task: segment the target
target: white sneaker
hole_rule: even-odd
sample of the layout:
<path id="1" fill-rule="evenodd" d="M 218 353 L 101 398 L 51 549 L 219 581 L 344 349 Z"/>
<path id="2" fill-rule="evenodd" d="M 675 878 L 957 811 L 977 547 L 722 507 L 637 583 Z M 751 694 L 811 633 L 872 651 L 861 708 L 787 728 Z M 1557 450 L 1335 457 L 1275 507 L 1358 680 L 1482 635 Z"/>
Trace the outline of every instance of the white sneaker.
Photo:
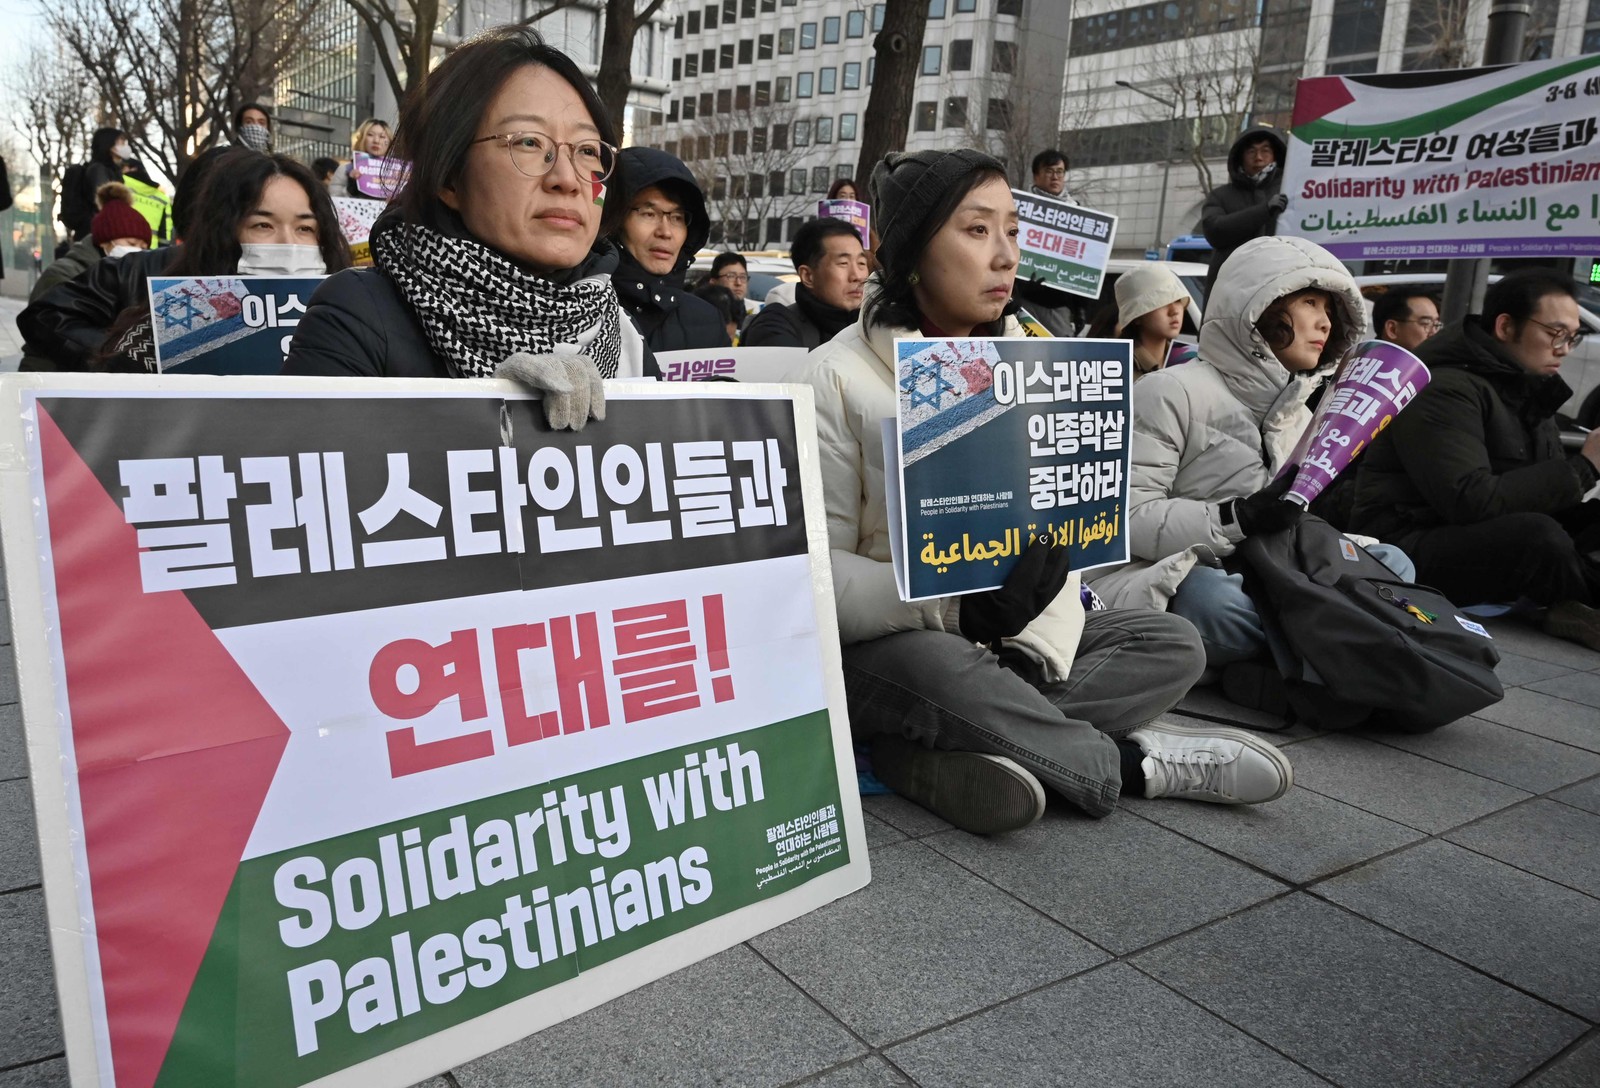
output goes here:
<path id="1" fill-rule="evenodd" d="M 1127 739 L 1139 745 L 1146 754 L 1141 766 L 1146 778 L 1146 798 L 1170 797 L 1226 804 L 1255 804 L 1275 800 L 1287 792 L 1293 784 L 1292 764 L 1275 746 L 1242 730 L 1220 726 L 1200 728 L 1164 723 L 1150 724 L 1128 734 Z"/>

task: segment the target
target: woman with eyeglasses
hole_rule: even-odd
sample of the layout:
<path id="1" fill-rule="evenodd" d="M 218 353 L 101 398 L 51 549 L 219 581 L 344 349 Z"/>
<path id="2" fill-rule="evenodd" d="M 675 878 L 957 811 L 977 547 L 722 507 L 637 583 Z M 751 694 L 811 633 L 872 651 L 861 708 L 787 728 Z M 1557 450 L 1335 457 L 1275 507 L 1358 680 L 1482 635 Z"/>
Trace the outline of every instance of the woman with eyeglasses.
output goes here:
<path id="1" fill-rule="evenodd" d="M 732 344 L 723 318 L 712 305 L 697 297 L 685 287 L 685 274 L 709 236 L 709 219 L 703 195 L 687 167 L 677 157 L 655 148 L 633 147 L 621 152 L 622 170 L 617 199 L 625 212 L 612 237 L 621 251 L 621 262 L 613 277 L 619 299 L 653 352 L 725 347 Z"/>
<path id="2" fill-rule="evenodd" d="M 575 426 L 604 414 L 600 378 L 658 377 L 655 362 L 621 309 L 611 279 L 618 255 L 600 239 L 620 207 L 605 200 L 617 165 L 616 134 L 602 104 L 576 64 L 528 28 L 505 27 L 488 30 L 451 53 L 402 109 L 394 153 L 412 163 L 407 183 L 372 229 L 373 268 L 349 270 L 329 278 L 311 299 L 284 368 L 287 374 L 449 377 L 488 377 L 502 371 L 547 391 L 569 389 L 571 397 L 546 395 L 545 410 L 552 423 L 566 415 Z"/>

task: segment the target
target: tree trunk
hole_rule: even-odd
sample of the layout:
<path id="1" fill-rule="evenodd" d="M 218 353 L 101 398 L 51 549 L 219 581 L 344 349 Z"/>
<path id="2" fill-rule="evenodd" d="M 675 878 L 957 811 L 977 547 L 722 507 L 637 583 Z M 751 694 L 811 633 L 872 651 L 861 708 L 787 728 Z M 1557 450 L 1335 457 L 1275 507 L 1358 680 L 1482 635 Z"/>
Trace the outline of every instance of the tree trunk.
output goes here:
<path id="1" fill-rule="evenodd" d="M 634 40 L 638 24 L 634 0 L 607 0 L 604 22 L 600 67 L 596 79 L 596 90 L 618 134 L 624 130 L 626 104 L 631 84 L 631 64 Z"/>
<path id="2" fill-rule="evenodd" d="M 919 72 L 928 13 L 927 0 L 887 0 L 883 28 L 874 41 L 876 61 L 872 87 L 861 131 L 861 153 L 857 168 L 857 182 L 864 186 L 869 183 L 872 169 L 885 154 L 904 148 L 910 125 L 916 83 Z"/>

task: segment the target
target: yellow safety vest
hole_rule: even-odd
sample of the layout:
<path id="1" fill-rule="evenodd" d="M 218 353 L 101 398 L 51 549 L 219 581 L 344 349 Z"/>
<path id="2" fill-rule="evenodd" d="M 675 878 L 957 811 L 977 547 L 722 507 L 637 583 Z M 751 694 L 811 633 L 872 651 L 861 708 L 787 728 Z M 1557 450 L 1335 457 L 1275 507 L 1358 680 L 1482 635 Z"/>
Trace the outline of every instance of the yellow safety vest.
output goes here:
<path id="1" fill-rule="evenodd" d="M 132 194 L 132 205 L 152 227 L 153 245 L 172 241 L 171 200 L 159 186 L 147 184 L 130 175 L 124 175 L 123 180 Z"/>

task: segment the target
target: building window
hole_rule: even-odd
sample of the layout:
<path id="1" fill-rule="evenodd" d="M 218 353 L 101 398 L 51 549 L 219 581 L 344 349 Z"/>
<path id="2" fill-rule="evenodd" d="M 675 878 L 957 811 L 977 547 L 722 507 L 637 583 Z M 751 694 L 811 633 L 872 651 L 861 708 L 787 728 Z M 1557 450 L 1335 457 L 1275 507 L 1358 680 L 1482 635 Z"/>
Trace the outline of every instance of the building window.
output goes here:
<path id="1" fill-rule="evenodd" d="M 871 11 L 872 21 L 871 25 L 874 33 L 882 30 L 884 23 L 886 5 L 883 3 L 876 3 L 872 5 Z"/>
<path id="2" fill-rule="evenodd" d="M 915 118 L 915 132 L 931 132 L 936 130 L 937 124 L 937 103 L 929 101 L 916 103 Z"/>
<path id="3" fill-rule="evenodd" d="M 771 60 L 774 55 L 774 34 L 763 34 L 758 37 L 757 54 L 757 60 Z"/>
<path id="4" fill-rule="evenodd" d="M 956 13 L 970 13 L 976 11 L 976 0 L 956 0 L 955 9 Z"/>
<path id="5" fill-rule="evenodd" d="M 1011 127 L 1012 117 L 1012 109 L 1009 100 L 1001 98 L 990 98 L 987 105 L 987 129 L 994 131 L 1006 131 Z"/>
<path id="6" fill-rule="evenodd" d="M 737 110 L 746 111 L 751 108 L 751 87 L 748 85 L 740 85 L 735 88 L 735 95 L 734 108 Z"/>
<path id="7" fill-rule="evenodd" d="M 945 17 L 947 12 L 947 0 L 930 0 L 928 18 L 930 19 L 941 19 Z"/>
<path id="8" fill-rule="evenodd" d="M 835 179 L 853 180 L 855 163 L 838 163 L 835 169 Z"/>
<path id="9" fill-rule="evenodd" d="M 723 0 L 723 6 L 722 15 L 724 24 L 736 21 L 738 16 L 739 0 Z"/>
<path id="10" fill-rule="evenodd" d="M 1022 11 L 1022 0 L 998 0 L 996 7 L 996 14 L 1003 16 L 1021 17 Z"/>
<path id="11" fill-rule="evenodd" d="M 680 102 L 674 98 L 670 104 L 667 121 L 671 122 L 676 122 L 679 118 Z"/>
<path id="12" fill-rule="evenodd" d="M 795 32 L 793 28 L 780 29 L 778 37 L 780 55 L 794 54 L 795 50 Z"/>
<path id="13" fill-rule="evenodd" d="M 702 117 L 707 117 L 711 115 L 713 111 L 713 96 L 711 92 L 702 92 L 699 97 L 699 111 Z"/>
<path id="14" fill-rule="evenodd" d="M 813 97 L 814 81 L 814 74 L 810 72 L 802 72 L 796 76 L 796 96 L 801 100 Z"/>
<path id="15" fill-rule="evenodd" d="M 701 51 L 701 71 L 705 74 L 709 74 L 715 71 L 717 66 L 716 61 L 716 50 L 712 49 L 706 49 Z"/>
<path id="16" fill-rule="evenodd" d="M 817 166 L 812 168 L 811 175 L 811 188 L 813 193 L 826 193 L 831 184 L 828 166 Z"/>
<path id="17" fill-rule="evenodd" d="M 836 44 L 840 42 L 841 26 L 841 19 L 837 16 L 830 16 L 823 19 L 823 44 Z"/>
<path id="18" fill-rule="evenodd" d="M 743 0 L 741 7 L 741 13 L 742 17 L 747 19 L 754 18 L 756 14 L 757 0 Z"/>
<path id="19" fill-rule="evenodd" d="M 725 200 L 727 196 L 727 178 L 724 176 L 719 176 L 713 181 L 712 199 L 719 202 Z"/>
<path id="20" fill-rule="evenodd" d="M 844 113 L 839 116 L 839 125 L 838 138 L 841 143 L 855 140 L 857 136 L 857 113 Z"/>
<path id="21" fill-rule="evenodd" d="M 677 156 L 678 152 L 678 141 L 674 140 L 667 140 L 664 145 L 664 150 L 671 155 Z"/>
<path id="22" fill-rule="evenodd" d="M 683 37 L 685 30 L 685 18 L 680 14 L 676 19 L 674 27 L 674 39 L 680 39 Z"/>
<path id="23" fill-rule="evenodd" d="M 792 97 L 792 77 L 785 76 L 776 78 L 774 89 L 774 102 L 779 103 L 785 103 L 790 101 Z"/>
<path id="24" fill-rule="evenodd" d="M 709 137 L 703 135 L 696 138 L 696 146 L 697 158 L 703 160 L 709 159 L 711 155 L 711 142 Z"/>
<path id="25" fill-rule="evenodd" d="M 971 39 L 959 39 L 951 42 L 949 68 L 950 72 L 965 71 L 970 71 L 972 67 L 973 43 Z"/>
<path id="26" fill-rule="evenodd" d="M 752 152 L 759 154 L 767 151 L 767 137 L 768 131 L 766 126 L 758 126 L 751 130 L 750 139 Z"/>
<path id="27" fill-rule="evenodd" d="M 732 108 L 732 89 L 728 88 L 723 88 L 716 91 L 716 113 L 723 114 L 730 112 Z"/>
<path id="28" fill-rule="evenodd" d="M 719 49 L 719 67 L 723 70 L 731 69 L 735 63 L 735 55 L 736 47 L 735 43 L 729 42 L 721 45 Z"/>
<path id="29" fill-rule="evenodd" d="M 784 196 L 786 191 L 786 182 L 787 178 L 785 172 L 781 171 L 772 171 L 769 177 L 769 187 L 772 196 L 777 197 Z"/>
<path id="30" fill-rule="evenodd" d="M 758 173 L 753 173 L 748 176 L 747 190 L 752 198 L 761 199 L 765 194 L 765 187 L 766 179 L 765 175 Z"/>
<path id="31" fill-rule="evenodd" d="M 811 140 L 811 122 L 807 120 L 796 120 L 792 126 L 792 141 L 795 148 L 809 147 Z"/>
<path id="32" fill-rule="evenodd" d="M 924 46 L 920 71 L 922 75 L 940 75 L 942 63 L 942 45 Z"/>
<path id="33" fill-rule="evenodd" d="M 817 24 L 813 22 L 801 23 L 800 32 L 800 49 L 815 49 L 817 42 Z"/>
<path id="34" fill-rule="evenodd" d="M 700 21 L 701 19 L 700 12 L 697 10 L 687 13 L 687 32 L 690 34 L 698 34 L 701 29 Z"/>
<path id="35" fill-rule="evenodd" d="M 716 158 L 724 158 L 728 155 L 729 145 L 729 134 L 725 132 L 714 133 L 712 138 L 713 142 L 713 153 Z"/>
<path id="36" fill-rule="evenodd" d="M 698 76 L 699 70 L 699 57 L 693 53 L 684 58 L 684 74 L 685 78 L 693 78 Z"/>
<path id="37" fill-rule="evenodd" d="M 1385 0 L 1335 0 L 1330 27 L 1327 56 L 1331 58 L 1371 55 L 1375 58 L 1379 48 L 1385 11 Z"/>
<path id="38" fill-rule="evenodd" d="M 854 10 L 847 13 L 846 18 L 846 37 L 852 39 L 864 37 L 866 21 L 865 11 Z"/>
<path id="39" fill-rule="evenodd" d="M 692 97 L 687 97 L 682 100 L 682 120 L 689 121 L 696 119 L 696 100 Z"/>
<path id="40" fill-rule="evenodd" d="M 771 81 L 758 81 L 755 85 L 754 103 L 756 108 L 762 108 L 770 105 L 772 97 Z"/>
<path id="41" fill-rule="evenodd" d="M 872 85 L 875 73 L 875 56 L 868 58 L 867 69 L 867 76 L 866 81 L 868 86 Z"/>
<path id="42" fill-rule="evenodd" d="M 859 62 L 850 62 L 843 65 L 842 82 L 842 90 L 859 90 L 861 85 L 861 66 Z"/>
<path id="43" fill-rule="evenodd" d="M 706 30 L 716 29 L 718 22 L 719 7 L 714 4 L 705 6 L 703 24 Z"/>
<path id="44" fill-rule="evenodd" d="M 966 96 L 952 96 L 945 98 L 943 128 L 965 128 L 967 124 L 968 100 Z"/>
<path id="45" fill-rule="evenodd" d="M 837 89 L 837 69 L 833 67 L 824 67 L 819 74 L 819 94 L 834 94 Z"/>
<path id="46" fill-rule="evenodd" d="M 814 141 L 818 144 L 830 144 L 833 140 L 833 119 L 829 117 L 823 117 L 816 120 L 814 130 Z"/>
<path id="47" fill-rule="evenodd" d="M 789 186 L 791 193 L 798 195 L 805 194 L 807 185 L 807 171 L 803 168 L 795 168 L 790 171 L 789 180 Z"/>
<path id="48" fill-rule="evenodd" d="M 682 77 L 682 62 L 680 58 L 673 58 L 671 68 L 671 78 L 673 82 L 679 81 Z"/>
<path id="49" fill-rule="evenodd" d="M 788 137 L 789 125 L 780 123 L 772 126 L 771 147 L 776 151 L 788 150 Z"/>
<path id="50" fill-rule="evenodd" d="M 1014 72 L 1017 53 L 1015 42 L 997 40 L 992 44 L 991 67 L 992 72 L 999 74 L 1009 74 Z"/>
<path id="51" fill-rule="evenodd" d="M 762 13 L 770 13 L 775 12 L 777 7 L 776 0 L 760 0 L 760 9 Z"/>
<path id="52" fill-rule="evenodd" d="M 753 63 L 755 43 L 753 39 L 743 39 L 739 42 L 738 49 L 738 63 L 744 65 Z"/>
<path id="53" fill-rule="evenodd" d="M 737 156 L 742 156 L 747 154 L 749 149 L 749 133 L 745 130 L 741 129 L 733 132 L 732 147 L 732 153 Z"/>

